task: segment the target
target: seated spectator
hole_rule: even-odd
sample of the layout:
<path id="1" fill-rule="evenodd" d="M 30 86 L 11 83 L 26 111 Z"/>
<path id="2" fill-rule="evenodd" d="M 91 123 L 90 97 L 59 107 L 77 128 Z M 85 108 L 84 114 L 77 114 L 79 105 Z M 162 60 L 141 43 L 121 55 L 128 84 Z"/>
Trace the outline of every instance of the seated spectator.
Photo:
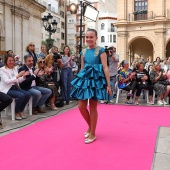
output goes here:
<path id="1" fill-rule="evenodd" d="M 4 93 L 0 92 L 0 113 L 2 111 L 8 106 L 12 103 L 12 97 L 11 97 L 8 95 Z M 4 128 L 2 126 L 2 122 L 1 113 L 0 116 L 0 129 Z"/>
<path id="2" fill-rule="evenodd" d="M 36 85 L 43 87 L 49 88 L 52 92 L 52 93 L 48 100 L 50 100 L 50 108 L 51 110 L 55 110 L 59 109 L 55 106 L 55 100 L 58 95 L 59 95 L 55 84 L 52 77 L 51 72 L 52 74 L 52 69 L 47 67 L 46 67 L 45 63 L 45 59 L 41 58 L 39 58 L 37 62 L 37 67 L 36 65 L 37 70 L 36 83 Z"/>
<path id="3" fill-rule="evenodd" d="M 121 89 L 126 90 L 124 91 L 129 91 L 127 98 L 125 102 L 127 104 L 132 104 L 132 101 L 130 101 L 130 97 L 133 97 L 134 91 L 135 91 L 136 83 L 134 80 L 133 82 L 135 73 L 132 73 L 132 71 L 129 67 L 129 62 L 127 60 L 123 60 L 122 65 L 122 67 L 124 68 L 120 69 L 118 77 L 118 88 Z"/>
<path id="4" fill-rule="evenodd" d="M 38 56 L 37 58 L 45 58 L 47 55 L 47 49 L 46 45 L 41 45 L 41 52 Z"/>
<path id="5" fill-rule="evenodd" d="M 170 69 L 169 68 L 167 61 L 168 61 L 167 58 L 162 58 L 161 62 L 162 61 L 161 63 L 160 63 L 162 71 L 166 73 L 168 73 L 166 72 Z"/>
<path id="6" fill-rule="evenodd" d="M 20 82 L 20 87 L 25 90 L 26 90 L 31 93 L 31 94 L 33 97 L 33 114 L 37 114 L 37 110 L 40 113 L 45 113 L 45 111 L 42 107 L 48 98 L 51 94 L 51 90 L 43 87 L 37 86 L 35 81 L 37 74 L 38 70 L 34 70 L 33 65 L 34 65 L 34 61 L 32 56 L 29 54 L 28 54 L 24 56 L 24 59 L 25 63 L 21 68 L 20 66 L 19 72 L 26 71 L 27 73 L 27 70 L 30 74 L 26 76 L 26 78 L 21 84 Z"/>
<path id="7" fill-rule="evenodd" d="M 142 89 L 145 89 L 149 91 L 149 104 L 153 105 L 154 104 L 153 101 L 153 86 L 150 81 L 148 72 L 147 72 L 145 68 L 144 70 L 144 65 L 141 61 L 141 63 L 138 63 L 136 66 L 137 69 L 135 71 L 136 75 L 135 73 L 135 79 L 137 84 L 136 87 L 137 91 L 136 92 L 135 104 L 138 105 L 139 103 L 138 104 L 138 99 L 141 93 Z"/>
<path id="8" fill-rule="evenodd" d="M 18 75 L 18 71 L 16 67 L 15 66 L 15 61 L 13 56 L 9 54 L 8 53 L 5 57 L 4 64 L 5 62 L 5 66 L 0 68 L 0 74 L 1 78 L 0 87 L 0 91 L 12 97 L 13 98 L 17 98 L 16 102 L 15 111 L 15 119 L 17 120 L 21 120 L 25 118 L 27 118 L 23 114 L 24 109 L 29 100 L 31 96 L 32 95 L 28 92 L 24 90 L 20 89 L 19 84 L 25 80 L 27 75 L 30 73 L 26 71 L 21 71 Z"/>
<path id="9" fill-rule="evenodd" d="M 153 69 L 150 74 L 150 79 L 153 84 L 156 95 L 157 93 L 158 99 L 157 104 L 160 105 L 167 105 L 167 102 L 166 104 L 165 100 L 170 91 L 170 85 L 168 85 L 167 77 L 165 73 L 162 72 L 161 67 L 159 62 L 155 62 L 153 68 Z"/>

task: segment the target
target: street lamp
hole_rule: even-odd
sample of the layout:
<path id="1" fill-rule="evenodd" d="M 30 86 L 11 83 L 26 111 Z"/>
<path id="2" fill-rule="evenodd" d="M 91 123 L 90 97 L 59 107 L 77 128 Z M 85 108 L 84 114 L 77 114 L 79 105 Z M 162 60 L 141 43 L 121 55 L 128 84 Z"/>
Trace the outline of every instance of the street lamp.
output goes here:
<path id="1" fill-rule="evenodd" d="M 57 20 L 53 20 L 52 22 L 53 17 L 50 12 L 49 14 L 48 12 L 48 15 L 43 17 L 42 19 L 44 28 L 45 28 L 45 30 L 49 32 L 49 42 L 51 39 L 52 32 L 53 33 L 55 33 L 57 29 L 57 24 L 59 24 L 55 21 Z M 50 48 L 52 44 L 50 41 L 49 45 Z"/>
<path id="2" fill-rule="evenodd" d="M 81 56 L 80 54 L 82 50 L 82 32 L 83 34 L 82 27 L 82 22 L 83 16 L 91 20 L 96 21 L 99 11 L 96 11 L 98 10 L 94 7 L 90 5 L 90 3 L 84 0 L 79 0 L 80 4 L 79 4 L 77 5 L 74 3 L 73 3 L 69 5 L 69 9 L 71 14 L 76 14 L 78 9 L 78 6 L 80 5 L 80 40 L 79 51 L 79 55 Z"/>

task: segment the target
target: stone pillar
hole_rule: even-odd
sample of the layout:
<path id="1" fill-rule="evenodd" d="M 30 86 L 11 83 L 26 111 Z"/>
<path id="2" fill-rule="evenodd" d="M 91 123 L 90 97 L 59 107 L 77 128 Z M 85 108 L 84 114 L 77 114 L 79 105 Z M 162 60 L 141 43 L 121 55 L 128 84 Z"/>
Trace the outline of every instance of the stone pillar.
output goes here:
<path id="1" fill-rule="evenodd" d="M 166 56 L 165 52 L 166 54 L 165 39 L 165 34 L 166 30 L 162 28 L 163 29 L 159 29 L 155 31 L 156 38 L 155 39 L 155 44 L 154 55 L 154 59 L 155 61 L 156 57 L 160 57 L 161 58 L 166 57 Z"/>
<path id="2" fill-rule="evenodd" d="M 156 18 L 154 19 L 164 19 L 165 17 L 165 12 L 166 14 L 165 7 L 165 0 L 155 0 L 156 10 Z"/>
<path id="3" fill-rule="evenodd" d="M 117 3 L 118 7 L 118 11 L 117 9 L 118 13 L 118 22 L 123 22 L 127 21 L 127 0 L 119 0 L 118 5 Z"/>
<path id="4" fill-rule="evenodd" d="M 127 39 L 127 32 L 123 31 L 125 32 L 118 32 L 118 39 L 117 52 L 119 56 L 119 60 L 120 62 L 125 59 L 128 59 L 127 51 L 128 53 L 127 44 L 128 46 Z"/>

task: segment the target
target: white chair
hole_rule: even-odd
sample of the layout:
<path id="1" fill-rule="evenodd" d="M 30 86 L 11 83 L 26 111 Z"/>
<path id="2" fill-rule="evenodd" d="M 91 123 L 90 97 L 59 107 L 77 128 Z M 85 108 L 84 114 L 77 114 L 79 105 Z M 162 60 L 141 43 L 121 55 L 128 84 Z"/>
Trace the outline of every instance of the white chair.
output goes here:
<path id="1" fill-rule="evenodd" d="M 12 120 L 15 120 L 15 100 L 17 99 L 13 98 L 13 100 L 11 104 L 11 106 L 8 106 L 5 110 L 5 114 L 7 115 L 9 108 L 10 107 L 11 107 L 11 110 Z M 29 115 L 32 115 L 32 97 L 31 97 L 28 103 L 29 113 Z"/>
<path id="2" fill-rule="evenodd" d="M 116 101 L 116 105 L 118 103 L 120 94 L 122 91 L 126 91 L 125 90 L 117 88 L 117 92 Z M 128 93 L 127 90 L 126 93 Z"/>

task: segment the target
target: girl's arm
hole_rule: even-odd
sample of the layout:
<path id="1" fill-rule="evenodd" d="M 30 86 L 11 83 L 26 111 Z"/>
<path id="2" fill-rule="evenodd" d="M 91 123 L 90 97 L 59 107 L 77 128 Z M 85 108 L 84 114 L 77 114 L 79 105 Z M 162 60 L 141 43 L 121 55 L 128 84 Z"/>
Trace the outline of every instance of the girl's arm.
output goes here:
<path id="1" fill-rule="evenodd" d="M 110 96 L 112 92 L 111 93 L 110 80 L 109 72 L 107 64 L 107 57 L 105 52 L 103 52 L 100 56 L 103 67 L 103 70 L 106 78 L 107 84 L 107 92 Z"/>
<path id="2" fill-rule="evenodd" d="M 85 56 L 81 55 L 81 71 L 84 67 L 84 57 Z"/>

